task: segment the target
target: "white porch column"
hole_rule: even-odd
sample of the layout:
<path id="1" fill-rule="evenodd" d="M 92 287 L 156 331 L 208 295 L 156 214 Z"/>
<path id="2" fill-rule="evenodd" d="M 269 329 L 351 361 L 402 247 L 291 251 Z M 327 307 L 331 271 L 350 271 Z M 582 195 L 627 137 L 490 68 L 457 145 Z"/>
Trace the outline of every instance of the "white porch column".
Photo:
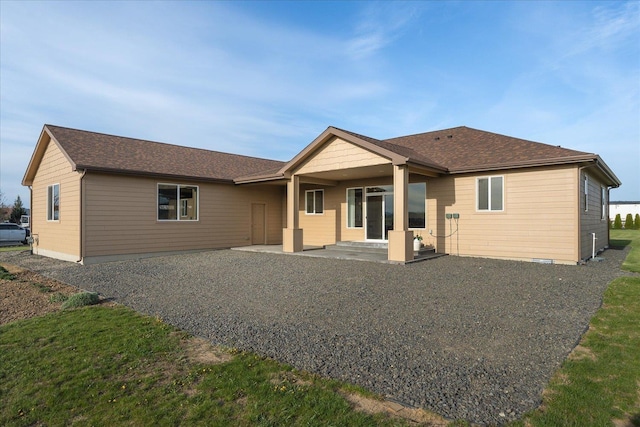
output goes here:
<path id="1" fill-rule="evenodd" d="M 408 188 L 409 174 L 407 165 L 394 165 L 393 177 L 394 193 L 394 229 L 389 231 L 388 236 L 388 260 L 393 261 L 405 262 L 413 259 L 413 232 L 408 231 Z"/>
<path id="2" fill-rule="evenodd" d="M 299 228 L 299 201 L 300 197 L 299 190 L 299 177 L 296 175 L 292 175 L 287 185 L 287 227 L 283 231 L 283 252 L 301 252 L 303 249 L 303 230 Z"/>

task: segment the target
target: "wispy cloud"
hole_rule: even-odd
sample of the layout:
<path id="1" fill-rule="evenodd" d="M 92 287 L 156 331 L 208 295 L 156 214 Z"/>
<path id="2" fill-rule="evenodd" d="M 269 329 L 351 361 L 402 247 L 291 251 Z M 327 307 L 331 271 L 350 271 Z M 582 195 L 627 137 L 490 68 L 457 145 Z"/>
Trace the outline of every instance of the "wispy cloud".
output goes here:
<path id="1" fill-rule="evenodd" d="M 353 38 L 347 40 L 345 52 L 348 57 L 357 60 L 370 57 L 394 42 L 403 34 L 404 30 L 418 18 L 422 10 L 422 5 L 418 3 L 391 2 L 387 3 L 374 2 L 369 4 L 363 10 L 360 18 L 355 27 Z"/>

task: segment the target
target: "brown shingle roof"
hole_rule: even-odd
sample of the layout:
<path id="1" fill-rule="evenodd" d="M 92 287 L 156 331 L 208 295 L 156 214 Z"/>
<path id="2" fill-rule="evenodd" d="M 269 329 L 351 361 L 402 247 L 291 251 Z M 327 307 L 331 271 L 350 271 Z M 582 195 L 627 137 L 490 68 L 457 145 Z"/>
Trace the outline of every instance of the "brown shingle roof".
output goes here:
<path id="1" fill-rule="evenodd" d="M 212 180 L 232 181 L 235 177 L 280 169 L 284 162 L 194 148 L 78 130 L 50 125 L 44 125 L 66 153 L 77 169 L 81 170 L 85 169 L 126 173 Z"/>
<path id="2" fill-rule="evenodd" d="M 411 150 L 437 164 L 443 165 L 451 172 L 461 172 L 533 165 L 564 163 L 583 160 L 591 160 L 597 156 L 593 154 L 569 149 L 479 130 L 462 126 L 454 128 L 401 137 L 384 140 L 384 142 Z"/>

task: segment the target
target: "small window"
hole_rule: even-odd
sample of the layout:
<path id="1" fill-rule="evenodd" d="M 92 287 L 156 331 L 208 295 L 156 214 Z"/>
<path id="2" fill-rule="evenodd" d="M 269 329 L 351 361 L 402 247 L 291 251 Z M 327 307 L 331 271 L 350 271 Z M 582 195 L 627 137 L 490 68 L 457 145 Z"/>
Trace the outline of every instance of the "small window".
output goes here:
<path id="1" fill-rule="evenodd" d="M 58 221 L 60 218 L 60 184 L 49 185 L 47 191 L 47 221 Z"/>
<path id="2" fill-rule="evenodd" d="M 588 192 L 589 182 L 588 177 L 589 176 L 585 175 L 584 180 L 584 196 L 583 194 L 584 202 L 584 211 L 587 212 L 588 210 L 589 199 L 588 198 Z"/>
<path id="3" fill-rule="evenodd" d="M 418 229 L 424 229 L 426 225 L 426 183 L 411 183 L 408 187 L 409 228 Z"/>
<path id="4" fill-rule="evenodd" d="M 348 188 L 347 191 L 347 228 L 363 228 L 363 188 Z"/>
<path id="5" fill-rule="evenodd" d="M 494 177 L 485 177 L 477 179 L 477 211 L 503 211 L 503 176 L 496 176 Z"/>
<path id="6" fill-rule="evenodd" d="M 601 219 L 604 220 L 607 218 L 607 204 L 606 197 L 607 193 L 606 191 L 606 187 L 601 187 Z"/>
<path id="7" fill-rule="evenodd" d="M 306 214 L 322 214 L 324 210 L 323 205 L 324 194 L 324 190 L 311 190 L 305 192 L 306 202 Z"/>
<path id="8" fill-rule="evenodd" d="M 157 202 L 158 210 L 157 219 L 161 221 L 198 221 L 198 186 L 188 186 L 173 184 L 158 184 L 157 197 Z"/>

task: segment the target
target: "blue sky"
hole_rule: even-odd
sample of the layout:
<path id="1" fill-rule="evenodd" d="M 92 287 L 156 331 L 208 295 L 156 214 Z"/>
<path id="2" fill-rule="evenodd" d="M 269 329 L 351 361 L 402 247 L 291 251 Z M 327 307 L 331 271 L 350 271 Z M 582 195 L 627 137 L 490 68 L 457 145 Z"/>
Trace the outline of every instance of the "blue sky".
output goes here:
<path id="1" fill-rule="evenodd" d="M 19 195 L 28 205 L 29 193 L 20 183 L 44 123 L 287 161 L 330 125 L 382 139 L 462 125 L 599 154 L 623 182 L 623 187 L 612 191 L 611 200 L 640 200 L 640 2 L 288 2 L 139 2 L 23 1 L 1 0 L 0 5 L 0 190 L 9 204 Z"/>

